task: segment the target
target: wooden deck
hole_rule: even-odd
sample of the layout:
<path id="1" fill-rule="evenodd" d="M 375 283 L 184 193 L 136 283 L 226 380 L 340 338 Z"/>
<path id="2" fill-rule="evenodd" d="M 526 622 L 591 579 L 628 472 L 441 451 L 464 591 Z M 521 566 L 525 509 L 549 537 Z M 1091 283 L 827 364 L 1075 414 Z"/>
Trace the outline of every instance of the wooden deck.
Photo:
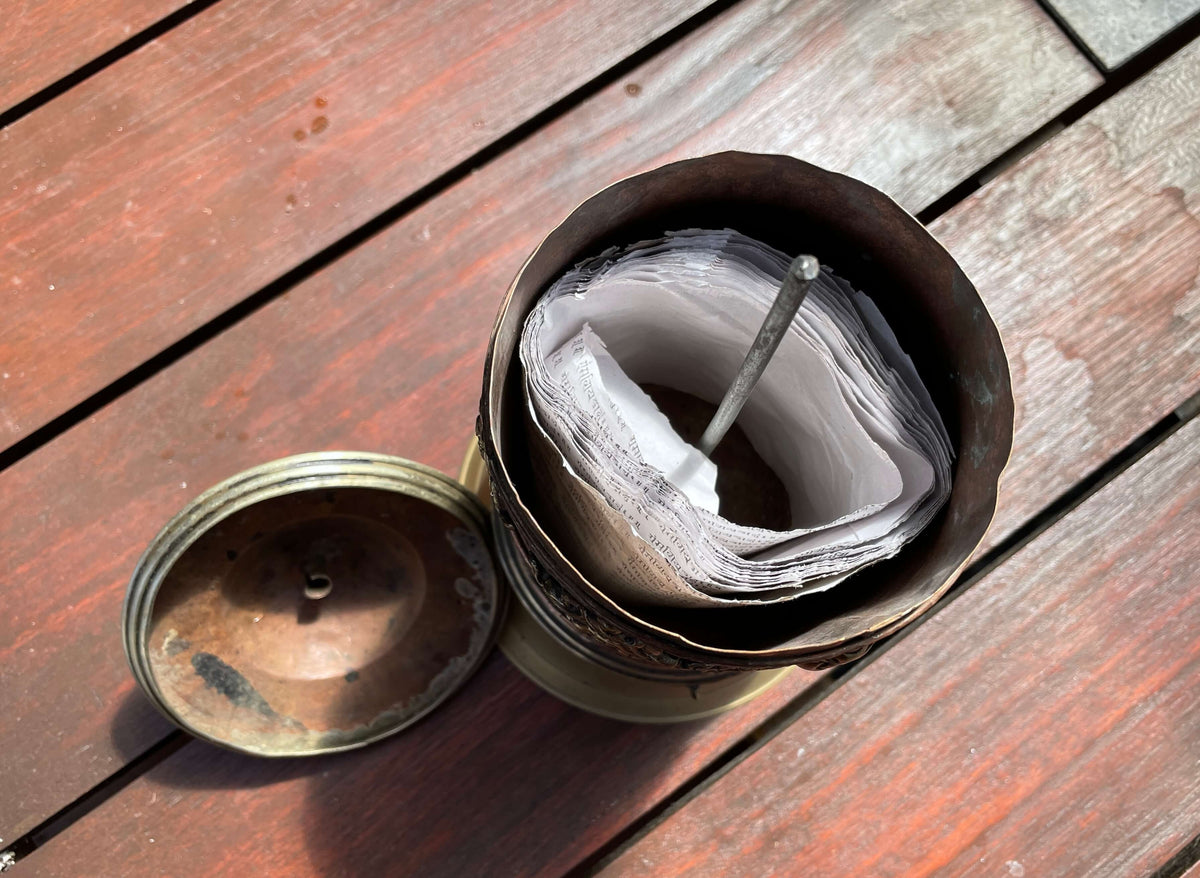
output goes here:
<path id="1" fill-rule="evenodd" d="M 1187 0 L 1147 0 L 1141 18 L 1106 0 L 845 0 L 623 3 L 565 0 L 394 2 L 200 0 L 195 3 L 49 0 L 11 13 L 0 42 L 0 555 L 6 610 L 0 622 L 0 845 L 16 874 L 59 876 L 889 875 L 1178 876 L 1200 874 L 1200 285 L 1200 21 Z M 846 669 L 793 675 L 761 699 L 712 721 L 669 727 L 622 725 L 571 709 L 532 686 L 497 653 L 447 706 L 411 730 L 360 752 L 305 761 L 263 761 L 221 751 L 173 730 L 138 693 L 120 650 L 120 603 L 136 557 L 171 514 L 202 489 L 243 468 L 296 451 L 349 448 L 400 454 L 454 473 L 474 428 L 485 346 L 501 294 L 528 252 L 576 203 L 609 182 L 669 160 L 726 149 L 788 153 L 867 180 L 923 219 L 973 278 L 1006 339 L 1018 408 L 1015 444 L 992 533 L 938 612 Z"/>

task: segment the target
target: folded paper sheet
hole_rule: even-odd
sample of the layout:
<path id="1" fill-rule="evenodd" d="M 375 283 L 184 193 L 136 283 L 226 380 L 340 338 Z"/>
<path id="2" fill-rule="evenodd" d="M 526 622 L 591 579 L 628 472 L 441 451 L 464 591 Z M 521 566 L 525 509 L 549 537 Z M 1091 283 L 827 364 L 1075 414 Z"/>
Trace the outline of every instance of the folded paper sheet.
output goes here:
<path id="1" fill-rule="evenodd" d="M 733 231 L 687 230 L 602 254 L 566 273 L 538 302 L 525 324 L 520 349 L 540 481 L 562 514 L 573 517 L 568 549 L 614 599 L 681 606 L 711 606 L 784 600 L 834 586 L 863 566 L 893 555 L 925 526 L 949 496 L 952 450 L 942 421 L 915 369 L 872 301 L 824 267 L 738 421 L 756 450 L 782 481 L 790 500 L 791 530 L 775 531 L 735 524 L 720 515 L 715 465 L 682 439 L 639 385 L 659 384 L 714 402 L 720 401 L 760 326 L 791 261 L 788 255 Z"/>

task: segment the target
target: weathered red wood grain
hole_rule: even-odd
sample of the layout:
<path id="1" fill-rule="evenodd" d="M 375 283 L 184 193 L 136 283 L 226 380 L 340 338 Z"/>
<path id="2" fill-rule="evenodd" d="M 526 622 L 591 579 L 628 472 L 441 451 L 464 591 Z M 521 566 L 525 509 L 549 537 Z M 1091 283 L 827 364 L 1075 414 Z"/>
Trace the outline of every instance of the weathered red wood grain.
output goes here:
<path id="1" fill-rule="evenodd" d="M 1200 158 L 1193 133 L 1200 120 L 1200 43 L 1188 47 L 1153 73 L 1083 119 L 932 226 L 975 282 L 1001 328 L 1012 370 L 1017 411 L 1013 458 L 1002 480 L 1002 501 L 987 544 L 994 544 L 1200 388 Z"/>
<path id="2" fill-rule="evenodd" d="M 108 51 L 186 4 L 188 0 L 102 0 L 84 3 L 67 0 L 13 0 L 0 5 L 0 19 L 3 23 L 3 33 L 0 39 L 0 111 L 6 110 Z"/>
<path id="3" fill-rule="evenodd" d="M 0 446 L 19 439 L 426 183 L 703 7 L 703 0 L 655 3 L 536 0 L 522 3 L 316 0 L 299 8 L 290 0 L 225 0 L 0 132 L 0 168 L 4 181 L 0 206 L 0 282 L 5 290 L 5 318 L 0 327 Z"/>
<path id="4" fill-rule="evenodd" d="M 917 209 L 1091 86 L 1095 80 L 1035 6 L 1015 0 L 865 4 L 849 12 L 841 2 L 777 13 L 768 2 L 749 2 L 727 14 L 339 262 L 1 475 L 0 488 L 14 513 L 0 522 L 0 561 L 16 583 L 0 646 L 0 736 L 20 746 L 0 749 L 0 770 L 12 793 L 0 799 L 0 832 L 8 838 L 74 797 L 162 735 L 163 726 L 133 694 L 120 650 L 118 620 L 123 585 L 141 548 L 187 497 L 241 468 L 289 453 L 337 446 L 400 453 L 453 472 L 471 435 L 488 332 L 500 296 L 520 262 L 549 228 L 599 185 L 668 157 L 729 147 L 792 151 L 833 167 L 857 170 Z M 906 60 L 937 49 L 932 35 L 957 48 L 917 79 L 904 75 Z M 617 808 L 571 849 L 578 857 L 627 817 Z M 384 774 L 406 750 L 384 747 L 361 770 Z M 1024 71 L 1019 88 L 1010 83 L 1012 69 Z M 481 684 L 473 683 L 466 697 L 483 697 Z M 757 125 L 755 112 L 782 122 Z"/>
<path id="5" fill-rule="evenodd" d="M 1194 420 L 1047 532 L 623 853 L 604 875 L 847 875 L 902 876 L 1000 875 L 1143 876 L 1152 874 L 1200 831 L 1200 592 L 1196 587 L 1200 569 L 1200 420 Z"/>
<path id="6" fill-rule="evenodd" d="M 749 709 L 708 722 L 666 727 L 628 725 L 582 713 L 542 693 L 495 653 L 468 687 L 427 721 L 378 748 L 337 757 L 279 763 L 237 755 L 205 745 L 188 744 L 189 759 L 160 766 L 139 781 L 128 802 L 133 823 L 102 845 L 108 876 L 170 875 L 446 875 L 531 875 L 530 865 L 545 874 L 562 874 L 599 837 L 655 804 L 796 692 L 809 675 L 802 672 Z M 60 874 L 64 867 L 35 855 L 22 864 L 43 875 Z M 267 819 L 259 804 L 271 800 L 274 813 Z"/>
<path id="7" fill-rule="evenodd" d="M 1051 4 L 1064 21 L 1108 69 L 1116 68 L 1155 41 L 1200 11 L 1200 0 L 1140 0 L 1136 4 L 1124 0 L 1052 0 Z"/>

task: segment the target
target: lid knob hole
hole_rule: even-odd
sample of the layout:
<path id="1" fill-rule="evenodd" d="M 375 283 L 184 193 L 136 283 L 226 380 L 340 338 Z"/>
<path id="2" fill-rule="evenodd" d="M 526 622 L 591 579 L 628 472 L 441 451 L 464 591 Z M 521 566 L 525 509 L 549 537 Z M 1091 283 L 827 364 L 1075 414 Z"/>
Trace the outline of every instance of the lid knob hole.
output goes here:
<path id="1" fill-rule="evenodd" d="M 314 600 L 318 600 L 326 597 L 331 593 L 333 585 L 331 578 L 327 575 L 323 573 L 310 573 L 306 575 L 306 580 L 304 588 L 304 594 L 307 599 Z"/>

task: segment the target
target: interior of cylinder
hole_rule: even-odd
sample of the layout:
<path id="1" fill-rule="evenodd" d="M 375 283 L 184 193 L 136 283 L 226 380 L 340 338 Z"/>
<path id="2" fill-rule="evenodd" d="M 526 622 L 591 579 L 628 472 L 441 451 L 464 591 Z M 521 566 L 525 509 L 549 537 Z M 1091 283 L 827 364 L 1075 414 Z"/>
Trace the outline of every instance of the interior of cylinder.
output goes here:
<path id="1" fill-rule="evenodd" d="M 719 513 L 736 524 L 773 530 L 784 530 L 792 525 L 791 501 L 784 483 L 760 455 L 742 427 L 735 424 L 710 456 L 717 467 L 716 489 L 720 502 Z M 639 384 L 670 422 L 675 431 L 690 444 L 696 444 L 716 410 L 717 404 L 680 390 L 653 383 Z"/>

